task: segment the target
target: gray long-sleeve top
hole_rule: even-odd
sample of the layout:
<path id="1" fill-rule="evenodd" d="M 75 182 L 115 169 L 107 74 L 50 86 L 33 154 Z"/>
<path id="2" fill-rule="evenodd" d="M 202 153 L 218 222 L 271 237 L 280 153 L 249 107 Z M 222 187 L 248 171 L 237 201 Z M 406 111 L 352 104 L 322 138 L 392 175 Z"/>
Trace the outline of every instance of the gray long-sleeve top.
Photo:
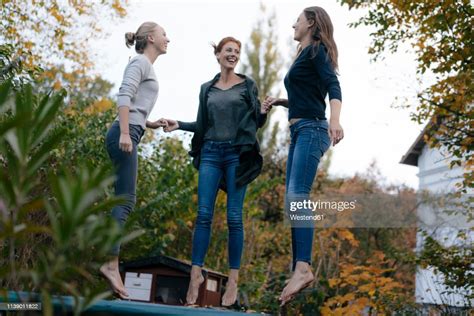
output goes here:
<path id="1" fill-rule="evenodd" d="M 159 86 L 152 64 L 144 54 L 139 54 L 132 58 L 125 69 L 123 79 L 117 97 L 117 107 L 125 106 L 129 107 L 129 124 L 138 125 L 145 129 L 147 119 L 155 104 L 158 96 Z M 119 120 L 118 115 L 116 120 Z"/>
<path id="2" fill-rule="evenodd" d="M 248 110 L 248 106 L 246 98 L 247 88 L 244 79 L 244 81 L 235 85 L 228 89 L 224 90 L 212 86 L 209 91 L 207 109 L 208 107 L 208 125 L 205 133 L 204 140 L 221 141 L 227 141 L 235 139 L 240 122 Z M 195 130 L 195 122 L 186 122 L 178 121 L 179 127 L 182 130 L 194 132 Z"/>

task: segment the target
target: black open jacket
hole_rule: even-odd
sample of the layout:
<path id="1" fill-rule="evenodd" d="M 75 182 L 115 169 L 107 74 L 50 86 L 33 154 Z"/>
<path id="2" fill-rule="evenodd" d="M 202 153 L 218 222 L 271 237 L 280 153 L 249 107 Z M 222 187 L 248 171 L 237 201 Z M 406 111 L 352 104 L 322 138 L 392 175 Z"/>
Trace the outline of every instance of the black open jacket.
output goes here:
<path id="1" fill-rule="evenodd" d="M 236 74 L 245 79 L 247 90 L 247 102 L 250 104 L 249 109 L 239 124 L 235 139 L 232 144 L 239 147 L 239 164 L 236 170 L 236 186 L 240 186 L 248 184 L 256 178 L 260 174 L 263 163 L 263 159 L 260 153 L 260 148 L 256 137 L 257 129 L 263 126 L 268 115 L 259 113 L 261 106 L 258 97 L 258 90 L 255 81 L 246 75 Z M 207 105 L 208 93 L 211 87 L 217 82 L 220 77 L 220 72 L 212 80 L 202 84 L 199 97 L 199 107 L 196 122 L 196 128 L 193 136 L 189 153 L 193 158 L 193 164 L 195 168 L 199 169 L 201 148 L 204 142 L 204 138 L 208 124 Z M 226 191 L 226 187 L 225 176 L 223 176 L 219 186 L 222 190 Z"/>

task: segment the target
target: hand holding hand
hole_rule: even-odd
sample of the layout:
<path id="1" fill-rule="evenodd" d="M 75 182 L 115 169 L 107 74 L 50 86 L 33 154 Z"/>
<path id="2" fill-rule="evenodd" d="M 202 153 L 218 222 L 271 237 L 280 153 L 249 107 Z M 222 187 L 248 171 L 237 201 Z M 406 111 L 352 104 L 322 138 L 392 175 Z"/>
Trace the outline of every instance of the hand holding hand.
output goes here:
<path id="1" fill-rule="evenodd" d="M 161 120 L 161 119 L 153 122 L 149 122 L 148 125 L 149 128 L 156 129 L 160 127 L 165 127 L 166 125 L 166 123 L 162 121 Z"/>
<path id="2" fill-rule="evenodd" d="M 272 106 L 276 103 L 278 99 L 273 97 L 267 96 L 266 97 L 263 102 L 261 106 L 261 113 L 264 114 L 269 113 L 272 108 Z"/>
<path id="3" fill-rule="evenodd" d="M 179 128 L 179 125 L 177 121 L 176 120 L 161 118 L 159 121 L 163 124 L 164 128 L 163 128 L 165 132 L 171 132 Z"/>

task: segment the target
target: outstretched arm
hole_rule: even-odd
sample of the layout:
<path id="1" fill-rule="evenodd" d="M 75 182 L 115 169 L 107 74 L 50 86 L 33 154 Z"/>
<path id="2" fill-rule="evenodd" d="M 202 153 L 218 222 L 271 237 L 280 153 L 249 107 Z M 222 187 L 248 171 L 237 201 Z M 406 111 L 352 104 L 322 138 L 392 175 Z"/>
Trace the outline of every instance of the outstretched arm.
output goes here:
<path id="1" fill-rule="evenodd" d="M 161 119 L 156 122 L 158 122 L 164 126 L 164 131 L 167 132 L 171 132 L 175 130 L 180 129 L 185 131 L 194 132 L 196 131 L 196 122 L 185 122 L 169 119 L 161 118 Z"/>
<path id="2" fill-rule="evenodd" d="M 146 123 L 146 127 L 149 128 L 156 129 L 160 127 L 165 127 L 166 125 L 165 123 L 160 120 L 154 121 L 148 121 L 147 119 Z"/>
<path id="3" fill-rule="evenodd" d="M 196 131 L 196 121 L 192 122 L 187 122 L 177 121 L 177 128 L 185 131 L 194 132 Z"/>

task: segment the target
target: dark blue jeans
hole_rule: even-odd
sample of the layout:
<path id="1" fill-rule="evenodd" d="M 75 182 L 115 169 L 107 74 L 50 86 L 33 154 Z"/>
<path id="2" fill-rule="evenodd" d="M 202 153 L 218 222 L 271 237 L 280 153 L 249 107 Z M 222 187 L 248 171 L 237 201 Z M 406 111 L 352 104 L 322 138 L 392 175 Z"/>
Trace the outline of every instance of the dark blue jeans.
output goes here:
<path id="1" fill-rule="evenodd" d="M 310 193 L 320 159 L 329 148 L 330 144 L 330 140 L 328 132 L 328 122 L 325 120 L 302 119 L 290 126 L 291 140 L 287 162 L 286 185 L 286 191 L 287 197 L 297 196 L 301 198 L 310 199 Z M 311 263 L 312 247 L 314 228 L 308 227 L 291 227 L 292 239 L 293 271 L 297 261 L 301 261 Z"/>
<path id="2" fill-rule="evenodd" d="M 215 203 L 221 177 L 225 177 L 227 188 L 227 205 L 228 245 L 229 267 L 232 269 L 239 269 L 243 247 L 244 234 L 243 230 L 242 211 L 245 194 L 246 190 L 246 186 L 236 187 L 236 169 L 239 163 L 239 154 L 237 149 L 228 142 L 222 142 L 206 141 L 201 150 L 198 184 L 198 213 L 193 237 L 192 260 L 193 265 L 203 266 L 205 257 L 209 244 Z"/>
<path id="3" fill-rule="evenodd" d="M 106 146 L 108 154 L 114 165 L 116 178 L 115 185 L 115 195 L 124 198 L 124 202 L 115 206 L 112 210 L 112 217 L 117 220 L 120 226 L 123 227 L 130 213 L 132 212 L 136 202 L 136 187 L 138 167 L 138 155 L 137 148 L 145 129 L 138 125 L 129 125 L 129 132 L 133 145 L 133 149 L 131 153 L 124 152 L 119 147 L 120 129 L 119 122 L 115 121 L 107 132 L 106 139 Z M 118 256 L 120 251 L 120 244 L 116 244 L 109 255 Z"/>

